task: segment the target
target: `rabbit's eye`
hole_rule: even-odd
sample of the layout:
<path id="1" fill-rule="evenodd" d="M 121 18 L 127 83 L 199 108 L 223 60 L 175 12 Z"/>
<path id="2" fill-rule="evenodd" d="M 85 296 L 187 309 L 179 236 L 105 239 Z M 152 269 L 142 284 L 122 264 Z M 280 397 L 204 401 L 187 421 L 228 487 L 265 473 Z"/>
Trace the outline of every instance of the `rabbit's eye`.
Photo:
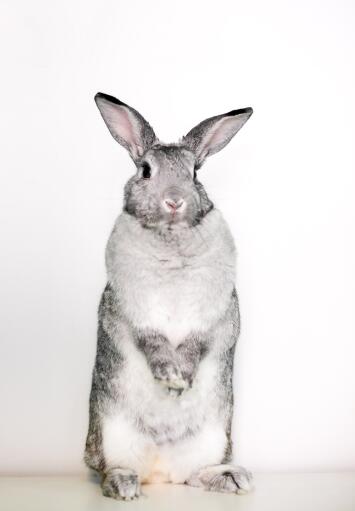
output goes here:
<path id="1" fill-rule="evenodd" d="M 142 164 L 142 177 L 145 179 L 149 179 L 151 176 L 151 169 L 149 164 L 145 162 L 145 163 Z"/>

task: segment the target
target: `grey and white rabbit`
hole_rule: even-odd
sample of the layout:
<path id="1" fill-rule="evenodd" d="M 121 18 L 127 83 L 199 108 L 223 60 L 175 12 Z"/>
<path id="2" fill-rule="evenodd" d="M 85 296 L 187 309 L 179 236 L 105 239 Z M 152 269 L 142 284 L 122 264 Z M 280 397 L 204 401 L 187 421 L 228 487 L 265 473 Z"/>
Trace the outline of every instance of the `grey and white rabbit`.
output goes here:
<path id="1" fill-rule="evenodd" d="M 207 157 L 222 149 L 252 115 L 252 108 L 236 110 L 207 119 L 196 126 L 176 144 L 166 144 L 159 141 L 150 125 L 136 110 L 109 95 L 98 93 L 94 98 L 104 120 L 114 139 L 127 149 L 136 166 L 135 173 L 125 185 L 123 210 L 116 221 L 106 248 L 107 284 L 100 301 L 97 350 L 90 399 L 90 424 L 86 443 L 85 460 L 88 465 L 101 473 L 103 495 L 128 500 L 139 496 L 141 483 L 160 482 L 184 483 L 220 492 L 243 493 L 251 489 L 251 474 L 243 468 L 232 464 L 231 428 L 233 407 L 233 391 L 232 384 L 234 351 L 239 331 L 238 301 L 235 286 L 235 247 L 231 233 L 219 210 L 214 207 L 196 174 Z"/>

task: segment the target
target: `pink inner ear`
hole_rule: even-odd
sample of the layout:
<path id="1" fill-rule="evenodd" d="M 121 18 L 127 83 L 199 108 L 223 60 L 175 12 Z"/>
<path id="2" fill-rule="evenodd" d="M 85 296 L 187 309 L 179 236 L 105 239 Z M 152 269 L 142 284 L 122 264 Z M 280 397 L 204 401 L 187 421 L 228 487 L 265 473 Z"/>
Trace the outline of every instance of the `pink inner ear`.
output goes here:
<path id="1" fill-rule="evenodd" d="M 134 158 L 142 154 L 143 150 L 141 140 L 139 125 L 133 115 L 123 106 L 106 103 L 102 110 L 103 115 L 106 122 L 110 129 L 111 133 L 124 141 L 131 154 Z"/>
<path id="2" fill-rule="evenodd" d="M 121 137 L 125 139 L 130 147 L 132 152 L 136 150 L 137 155 L 142 153 L 142 148 L 140 142 L 140 136 L 139 127 L 137 124 L 136 120 L 125 107 L 119 107 L 122 112 L 122 121 L 120 124 L 122 132 Z"/>
<path id="3" fill-rule="evenodd" d="M 225 117 L 217 122 L 207 133 L 203 141 L 200 149 L 202 157 L 212 154 L 222 148 L 239 129 L 240 121 L 237 117 Z"/>

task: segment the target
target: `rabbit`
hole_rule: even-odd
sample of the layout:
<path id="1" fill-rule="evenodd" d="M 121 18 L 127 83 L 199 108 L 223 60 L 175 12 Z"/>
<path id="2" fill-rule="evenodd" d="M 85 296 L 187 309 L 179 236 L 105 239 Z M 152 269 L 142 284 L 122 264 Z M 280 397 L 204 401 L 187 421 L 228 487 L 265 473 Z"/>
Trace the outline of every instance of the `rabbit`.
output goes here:
<path id="1" fill-rule="evenodd" d="M 156 136 L 151 126 L 136 110 L 112 96 L 100 93 L 95 96 L 96 104 L 113 138 L 127 150 L 136 167 L 134 174 L 125 185 L 123 211 L 117 218 L 106 248 L 107 283 L 99 305 L 97 350 L 90 395 L 89 424 L 84 458 L 86 465 L 100 473 L 103 495 L 117 499 L 130 500 L 141 495 L 141 484 L 159 482 L 183 483 L 209 490 L 239 494 L 248 492 L 252 487 L 252 473 L 232 463 L 233 359 L 239 331 L 239 310 L 235 282 L 235 245 L 230 231 L 220 211 L 214 207 L 197 175 L 206 158 L 221 150 L 239 130 L 253 113 L 252 108 L 245 108 L 208 118 L 195 127 L 177 143 L 163 143 Z"/>

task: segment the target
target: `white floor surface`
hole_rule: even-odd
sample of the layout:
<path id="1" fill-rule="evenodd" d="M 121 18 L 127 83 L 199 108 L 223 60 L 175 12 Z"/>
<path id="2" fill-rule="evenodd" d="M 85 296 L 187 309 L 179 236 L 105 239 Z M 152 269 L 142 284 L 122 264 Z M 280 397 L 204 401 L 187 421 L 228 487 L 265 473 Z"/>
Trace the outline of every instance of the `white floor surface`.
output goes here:
<path id="1" fill-rule="evenodd" d="M 230 511 L 355 511 L 355 473 L 347 472 L 345 473 L 278 474 L 255 474 L 255 489 L 251 494 L 242 496 L 208 492 L 182 485 L 157 485 L 143 486 L 143 496 L 138 500 L 129 502 L 117 501 L 102 496 L 98 482 L 88 477 L 0 477 L 0 511 L 110 511 L 125 508 L 130 511 L 200 511 Z"/>

